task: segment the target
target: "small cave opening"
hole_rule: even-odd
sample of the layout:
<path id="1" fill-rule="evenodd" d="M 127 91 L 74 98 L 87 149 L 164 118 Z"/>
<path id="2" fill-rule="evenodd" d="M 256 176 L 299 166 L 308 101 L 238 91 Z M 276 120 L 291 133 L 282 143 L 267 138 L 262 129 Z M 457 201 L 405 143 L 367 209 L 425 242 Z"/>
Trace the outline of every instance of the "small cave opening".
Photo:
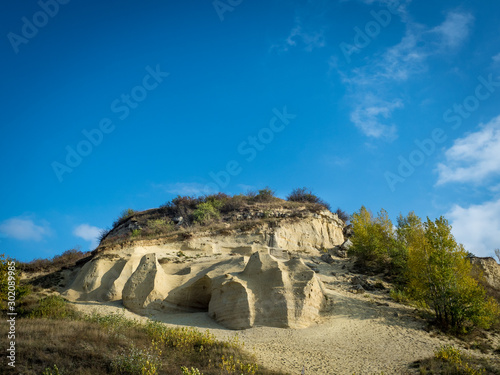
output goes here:
<path id="1" fill-rule="evenodd" d="M 191 285 L 186 288 L 183 292 L 184 296 L 182 303 L 185 307 L 198 311 L 203 312 L 208 312 L 209 303 L 211 299 L 212 295 L 212 281 L 209 276 L 205 276 L 196 281 Z"/>

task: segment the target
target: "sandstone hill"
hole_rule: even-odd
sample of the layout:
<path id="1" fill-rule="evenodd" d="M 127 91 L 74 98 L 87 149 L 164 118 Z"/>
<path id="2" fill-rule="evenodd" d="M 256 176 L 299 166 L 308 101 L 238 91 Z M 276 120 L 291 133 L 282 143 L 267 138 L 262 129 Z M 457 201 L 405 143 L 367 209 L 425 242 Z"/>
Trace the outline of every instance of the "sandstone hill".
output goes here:
<path id="1" fill-rule="evenodd" d="M 130 310 L 145 315 L 154 311 L 171 312 L 207 312 L 214 320 L 231 329 L 242 329 L 258 326 L 304 328 L 317 319 L 325 303 L 324 288 L 312 267 L 304 262 L 305 256 L 320 256 L 330 249 L 339 249 L 346 240 L 344 236 L 345 223 L 320 204 L 288 202 L 273 198 L 267 202 L 240 201 L 236 203 L 223 197 L 230 207 L 219 206 L 216 219 L 192 220 L 197 214 L 195 207 L 200 207 L 200 202 L 173 205 L 147 211 L 130 213 L 116 222 L 114 226 L 103 238 L 91 259 L 69 277 L 70 282 L 63 295 L 72 301 L 95 301 L 99 302 L 120 301 Z"/>

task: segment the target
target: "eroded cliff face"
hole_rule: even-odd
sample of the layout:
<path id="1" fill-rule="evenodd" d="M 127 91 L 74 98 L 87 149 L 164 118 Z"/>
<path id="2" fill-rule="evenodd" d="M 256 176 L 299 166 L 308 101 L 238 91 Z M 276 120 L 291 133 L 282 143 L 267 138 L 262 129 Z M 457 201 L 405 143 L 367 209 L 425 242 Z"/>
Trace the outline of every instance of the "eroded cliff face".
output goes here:
<path id="1" fill-rule="evenodd" d="M 290 328 L 304 328 L 311 324 L 318 316 L 324 300 L 324 295 L 319 281 L 314 272 L 299 259 L 295 258 L 285 262 L 281 262 L 268 254 L 256 252 L 250 258 L 245 268 L 242 272 L 221 276 L 214 279 L 214 285 L 208 311 L 211 317 L 228 328 L 237 329 L 249 328 L 255 325 Z"/>
<path id="2" fill-rule="evenodd" d="M 152 310 L 193 312 L 206 311 L 217 321 L 229 328 L 240 329 L 261 325 L 298 328 L 307 326 L 318 316 L 324 298 L 321 283 L 313 271 L 302 262 L 296 255 L 303 252 L 318 256 L 323 249 L 330 249 L 345 242 L 342 232 L 344 223 L 328 211 L 312 213 L 302 218 L 284 218 L 270 225 L 265 223 L 252 227 L 250 231 L 229 230 L 224 234 L 215 235 L 201 232 L 184 241 L 165 241 L 154 239 L 108 249 L 97 253 L 92 260 L 84 265 L 64 294 L 68 299 L 91 301 L 123 301 L 124 306 L 131 310 L 146 314 Z"/>
<path id="3" fill-rule="evenodd" d="M 479 257 L 472 257 L 471 260 L 472 264 L 481 272 L 484 278 L 484 282 L 487 287 L 492 289 L 499 293 L 500 293 L 500 265 L 496 262 L 494 258 L 488 257 L 483 258 Z"/>

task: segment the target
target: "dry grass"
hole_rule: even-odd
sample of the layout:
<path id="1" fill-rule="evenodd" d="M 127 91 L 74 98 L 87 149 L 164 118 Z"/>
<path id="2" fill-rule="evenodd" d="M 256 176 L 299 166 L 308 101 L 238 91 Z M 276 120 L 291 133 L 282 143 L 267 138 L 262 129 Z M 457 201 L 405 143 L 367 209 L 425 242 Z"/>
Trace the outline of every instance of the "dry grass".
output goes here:
<path id="1" fill-rule="evenodd" d="M 202 332 L 192 329 L 168 328 L 160 323 L 143 323 L 125 318 L 119 314 L 85 316 L 74 313 L 71 308 L 62 298 L 52 296 L 46 298 L 31 310 L 30 318 L 18 318 L 16 326 L 16 346 L 17 350 L 16 367 L 17 373 L 27 375 L 40 375 L 47 369 L 54 369 L 54 364 L 62 375 L 141 374 L 182 374 L 181 366 L 197 368 L 205 375 L 226 374 L 230 375 L 249 374 L 281 375 L 261 368 L 253 372 L 256 367 L 253 357 L 244 351 L 238 342 L 226 342 L 217 340 L 208 332 Z M 235 364 L 239 361 L 247 366 L 248 370 L 223 371 L 221 367 L 226 366 L 230 357 Z M 2 324 L 0 331 L 0 337 L 7 337 L 7 325 Z M 133 362 L 145 363 L 141 370 L 137 368 Z M 157 369 L 149 365 L 151 359 L 158 365 Z M 125 372 L 124 368 L 131 369 Z"/>
<path id="2" fill-rule="evenodd" d="M 42 272 L 44 273 L 56 271 L 58 270 L 72 267 L 86 258 L 90 256 L 90 252 L 83 252 L 77 249 L 70 249 L 59 255 L 54 256 L 52 259 L 35 259 L 29 262 L 17 262 L 17 267 L 19 270 L 29 274 Z"/>

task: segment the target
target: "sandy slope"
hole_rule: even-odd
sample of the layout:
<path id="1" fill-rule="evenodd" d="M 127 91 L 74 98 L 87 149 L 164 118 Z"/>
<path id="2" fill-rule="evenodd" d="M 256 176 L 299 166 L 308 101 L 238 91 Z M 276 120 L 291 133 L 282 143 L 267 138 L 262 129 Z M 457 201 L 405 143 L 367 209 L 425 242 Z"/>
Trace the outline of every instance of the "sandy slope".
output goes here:
<path id="1" fill-rule="evenodd" d="M 324 283 L 329 302 L 326 311 L 318 321 L 308 328 L 299 330 L 264 327 L 257 327 L 242 331 L 234 331 L 226 329 L 209 318 L 207 313 L 181 314 L 165 314 L 152 311 L 150 316 L 167 324 L 193 326 L 203 330 L 208 329 L 220 338 L 226 338 L 237 334 L 247 349 L 255 353 L 260 362 L 270 368 L 282 370 L 294 374 L 301 374 L 303 368 L 305 374 L 374 374 L 382 372 L 386 374 L 397 374 L 405 372 L 411 362 L 431 356 L 435 349 L 449 341 L 445 336 L 433 337 L 423 330 L 425 322 L 414 315 L 412 309 L 390 301 L 387 290 L 358 294 L 350 292 L 350 280 L 353 275 L 342 268 L 347 262 L 343 260 L 337 258 L 334 264 L 319 263 L 320 277 Z M 101 313 L 123 310 L 119 301 L 105 304 L 88 302 L 75 303 L 79 310 L 89 312 L 96 310 Z M 125 310 L 126 316 L 142 319 L 147 319 Z"/>

